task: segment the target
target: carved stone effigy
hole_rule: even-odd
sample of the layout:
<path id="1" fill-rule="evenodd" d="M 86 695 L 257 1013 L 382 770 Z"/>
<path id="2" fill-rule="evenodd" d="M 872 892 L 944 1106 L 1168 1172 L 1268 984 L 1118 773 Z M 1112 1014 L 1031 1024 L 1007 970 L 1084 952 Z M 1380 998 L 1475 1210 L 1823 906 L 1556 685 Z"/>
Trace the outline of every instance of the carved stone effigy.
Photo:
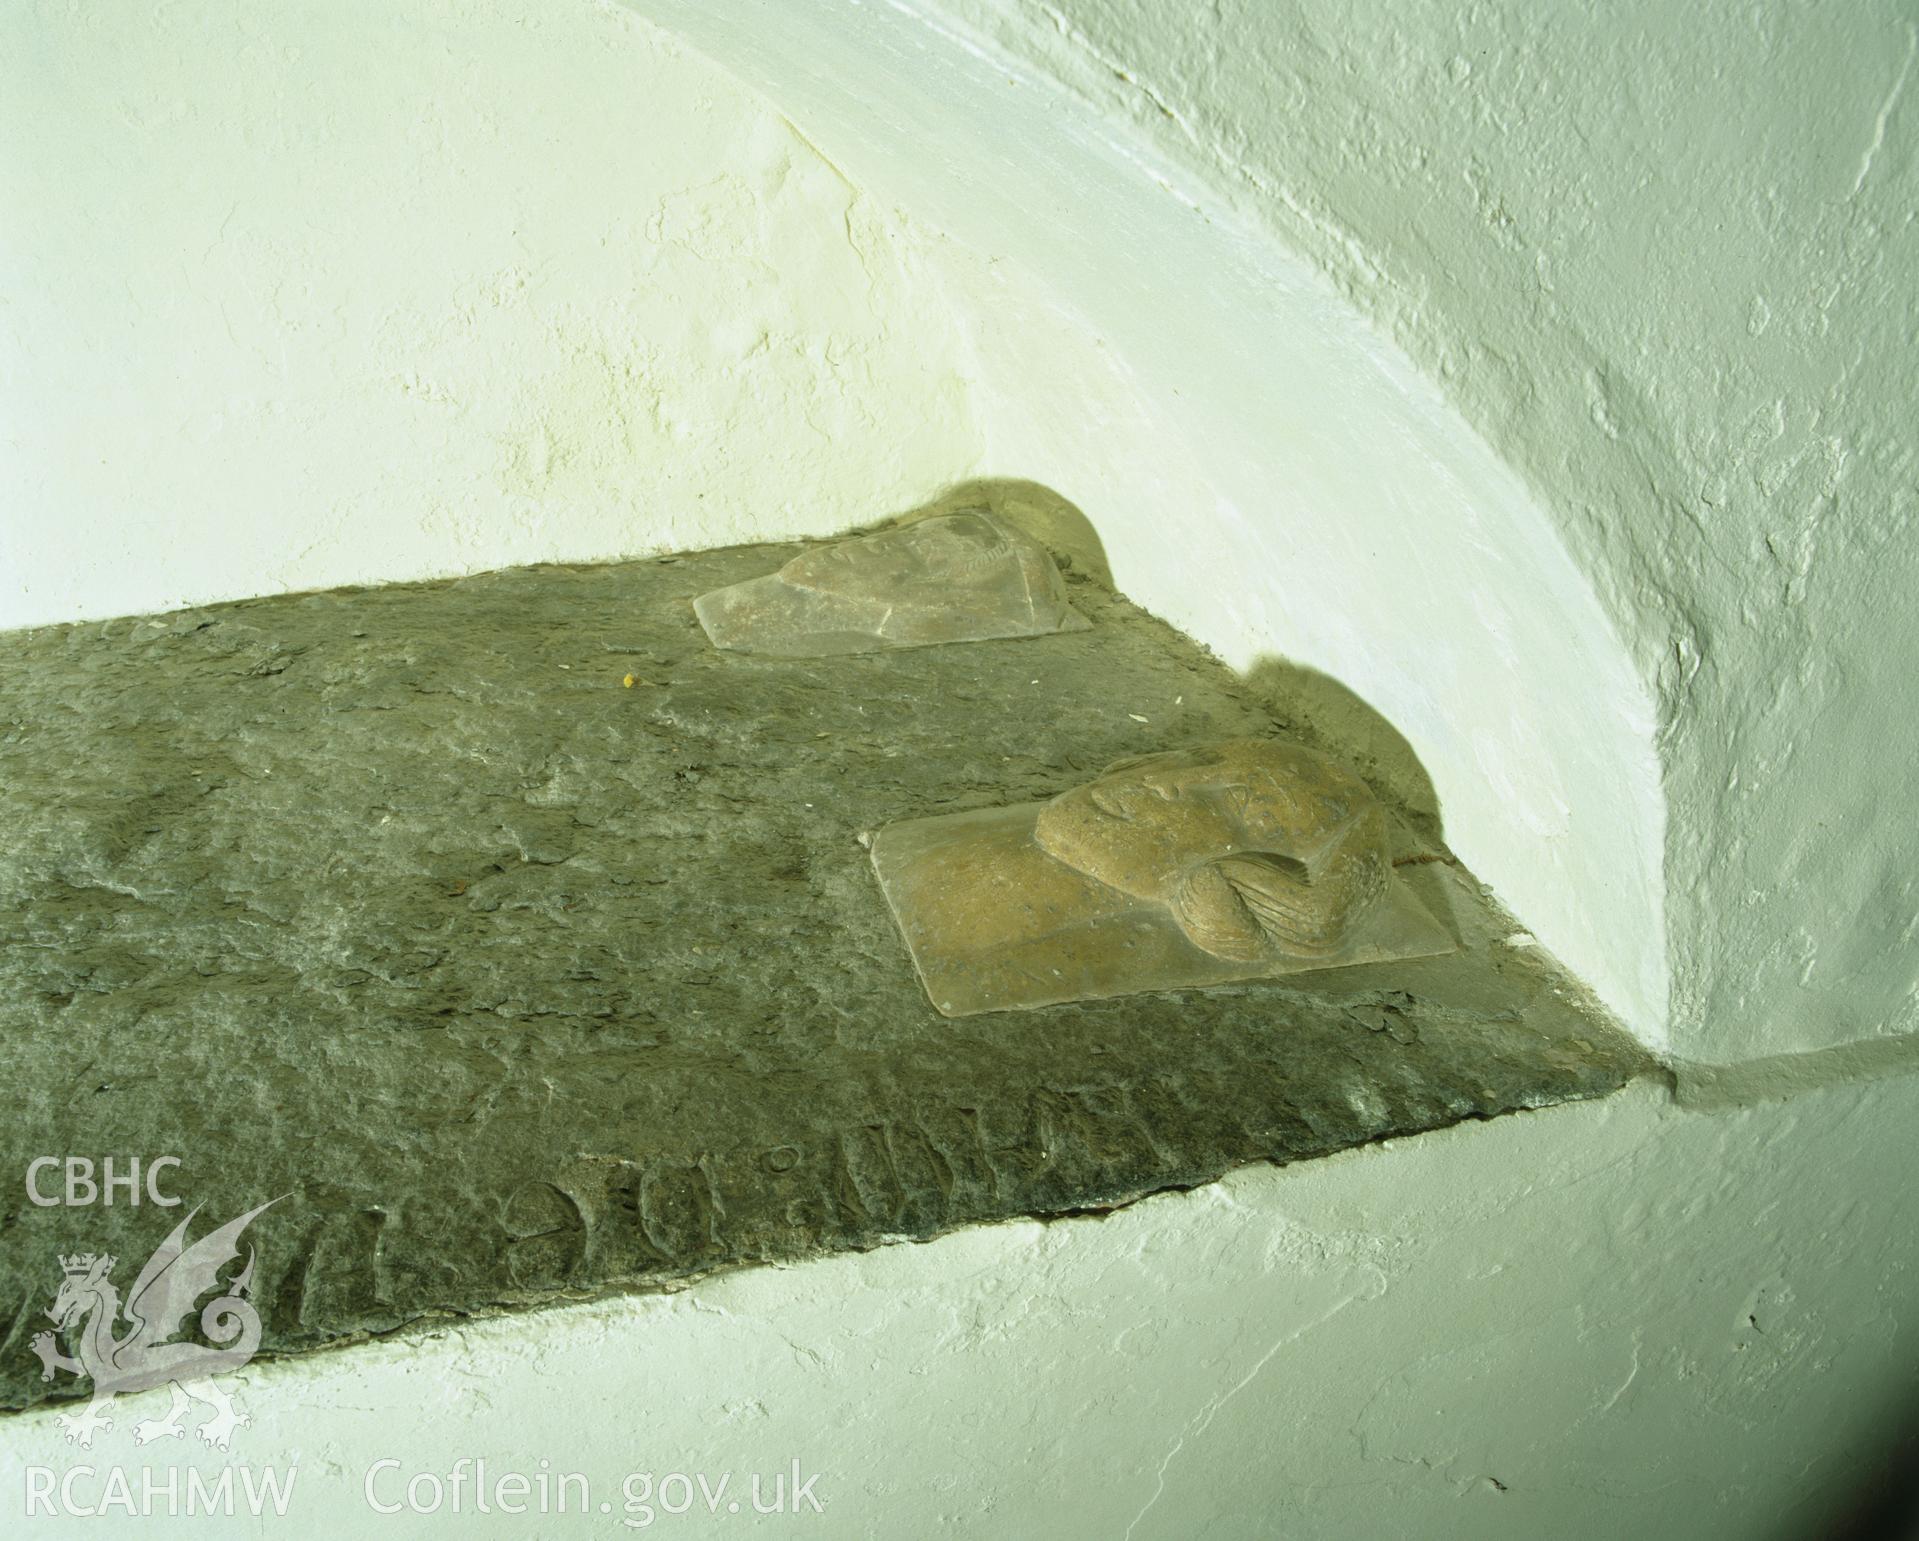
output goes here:
<path id="1" fill-rule="evenodd" d="M 1081 630 L 1089 624 L 1067 604 L 1063 580 L 1048 551 L 1024 532 L 983 510 L 964 510 L 809 549 L 772 574 L 703 594 L 694 609 L 711 643 L 722 649 L 789 657 L 812 657 Z"/>
<path id="2" fill-rule="evenodd" d="M 871 854 L 882 885 L 934 1007 L 947 1016 L 1250 980 L 1337 966 L 1446 954 L 1453 938 L 1393 875 L 1386 812 L 1356 775 L 1314 751 L 1277 741 L 1238 739 L 1118 761 L 1095 780 L 1046 802 L 893 823 L 875 836 Z"/>

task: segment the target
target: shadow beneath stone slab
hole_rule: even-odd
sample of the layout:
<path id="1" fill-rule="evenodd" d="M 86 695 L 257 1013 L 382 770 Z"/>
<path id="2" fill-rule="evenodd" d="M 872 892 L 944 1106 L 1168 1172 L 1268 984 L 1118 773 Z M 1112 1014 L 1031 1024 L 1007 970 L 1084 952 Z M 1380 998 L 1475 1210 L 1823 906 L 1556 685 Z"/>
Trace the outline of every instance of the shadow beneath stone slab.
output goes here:
<path id="1" fill-rule="evenodd" d="M 1503 912 L 1441 843 L 1429 787 L 1327 682 L 1267 665 L 1249 682 L 1073 565 L 1067 582 L 1090 631 L 821 660 L 722 654 L 705 644 L 692 597 L 775 568 L 801 548 L 780 543 L 612 565 L 520 568 L 456 580 L 266 598 L 164 616 L 41 628 L 0 637 L 0 1079 L 12 1092 L 0 1152 L 0 1407 L 84 1391 L 70 1375 L 45 1383 L 30 1345 L 62 1280 L 61 1254 L 113 1252 L 122 1291 L 190 1206 L 204 1205 L 195 1233 L 286 1193 L 248 1232 L 265 1354 L 297 1352 L 433 1319 L 672 1284 L 717 1268 L 863 1248 L 997 1218 L 1104 1210 L 1256 1161 L 1288 1162 L 1460 1121 L 1608 1093 L 1652 1063 Z M 1397 814 L 1396 862 L 1461 945 L 1449 956 L 947 1020 L 927 1002 L 858 836 L 892 820 L 1046 799 L 1126 755 L 1212 738 L 1301 732 L 1330 749 L 1357 724 L 1359 763 Z M 36 1207 L 20 1176 L 47 1153 L 178 1159 L 161 1186 L 187 1206 Z"/>

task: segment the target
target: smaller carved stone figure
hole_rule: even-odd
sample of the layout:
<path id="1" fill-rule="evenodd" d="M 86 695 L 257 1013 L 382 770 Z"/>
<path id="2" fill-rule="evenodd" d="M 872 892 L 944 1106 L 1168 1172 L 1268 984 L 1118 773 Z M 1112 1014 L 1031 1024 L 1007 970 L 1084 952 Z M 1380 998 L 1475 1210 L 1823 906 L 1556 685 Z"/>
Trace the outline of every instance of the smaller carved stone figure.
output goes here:
<path id="1" fill-rule="evenodd" d="M 770 575 L 707 593 L 695 601 L 695 612 L 715 647 L 790 657 L 821 656 L 1086 629 L 1089 623 L 1068 605 L 1061 576 L 1046 548 L 1015 527 L 982 510 L 964 510 L 807 550 Z"/>
<path id="2" fill-rule="evenodd" d="M 872 842 L 876 871 L 933 1003 L 946 1016 L 1260 978 L 1326 967 L 1435 955 L 1453 950 L 1452 938 L 1393 873 L 1387 813 L 1357 776 L 1318 752 L 1278 741 L 1238 739 L 1119 761 L 1095 780 L 1043 803 L 895 823 Z"/>

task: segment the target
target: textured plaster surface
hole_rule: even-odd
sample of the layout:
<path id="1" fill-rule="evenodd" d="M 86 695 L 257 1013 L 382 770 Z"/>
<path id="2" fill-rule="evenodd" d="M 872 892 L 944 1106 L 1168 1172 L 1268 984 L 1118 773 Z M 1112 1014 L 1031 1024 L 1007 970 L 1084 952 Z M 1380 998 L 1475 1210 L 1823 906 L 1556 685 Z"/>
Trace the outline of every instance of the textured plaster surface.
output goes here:
<path id="1" fill-rule="evenodd" d="M 756 546 L 652 562 L 511 570 L 449 582 L 271 598 L 151 618 L 25 630 L 0 643 L 0 1081 L 14 1089 L 0 1173 L 52 1152 L 172 1152 L 211 1221 L 290 1195 L 260 1228 L 256 1292 L 272 1353 L 388 1330 L 423 1317 L 678 1280 L 734 1262 L 795 1259 L 1022 1213 L 1092 1209 L 1211 1180 L 1240 1162 L 1313 1157 L 1354 1143 L 1610 1091 L 1650 1063 L 1405 811 L 1393 851 L 1400 877 L 1459 943 L 1445 956 L 948 1021 L 925 998 L 860 836 L 892 820 L 1029 802 L 1076 786 L 1122 755 L 1275 730 L 1254 690 L 1178 634 L 1088 580 L 1071 587 L 1089 630 L 824 660 L 720 653 L 699 630 L 693 597 L 785 563 L 795 548 Z M 75 1216 L 33 1204 L 17 1179 L 0 1192 L 0 1406 L 47 1393 L 30 1352 Z M 122 1204 L 90 1217 L 89 1247 L 124 1259 L 123 1289 L 174 1218 Z"/>
<path id="2" fill-rule="evenodd" d="M 1704 7 L 1420 3 L 1328 8 L 1286 0 L 942 0 L 932 14 L 957 14 L 1071 90 L 1095 120 L 1158 147 L 1190 172 L 1182 193 L 1249 213 L 1306 254 L 1419 361 L 1548 506 L 1658 699 L 1676 1051 L 1709 1060 L 1810 1049 L 1919 1027 L 1919 838 L 1898 789 L 1915 753 L 1919 474 L 1910 416 L 1919 384 L 1919 12 L 1903 0 L 1818 8 L 1715 0 Z"/>
<path id="3" fill-rule="evenodd" d="M 281 590 L 839 530 L 915 501 L 973 466 L 982 445 L 943 296 L 913 274 L 897 225 L 742 86 L 615 6 L 437 0 L 397 7 L 369 0 L 264 9 L 236 0 L 106 9 L 25 0 L 0 19 L 0 248 L 0 506 L 0 626 L 129 613 Z"/>
<path id="4" fill-rule="evenodd" d="M 287 1531 L 329 1520 L 366 1535 L 502 1536 L 614 1533 L 629 1473 L 732 1475 L 732 1494 L 800 1459 L 826 1512 L 764 1520 L 726 1513 L 654 1514 L 646 1534 L 1023 1537 L 1149 1541 L 1356 1541 L 1360 1538 L 1796 1541 L 1827 1534 L 1826 1511 L 1878 1474 L 1913 1415 L 1919 1192 L 1906 1180 L 1919 1079 L 1824 1089 L 1733 1113 L 1689 1114 L 1646 1081 L 1610 1098 L 1446 1130 L 1282 1169 L 1250 1168 L 1197 1192 L 1152 1198 L 1106 1217 L 984 1226 L 930 1242 L 709 1279 L 675 1295 L 620 1299 L 250 1367 L 232 1385 L 255 1422 L 236 1437 L 235 1460 L 301 1467 Z M 375 1497 L 396 1503 L 408 1479 L 479 1457 L 492 1472 L 584 1472 L 615 1518 L 371 1514 L 362 1492 L 376 1460 Z M 0 1421 L 0 1492 L 18 1492 L 25 1467 L 75 1461 L 45 1410 Z M 141 1534 L 198 1537 L 208 1522 L 160 1517 Z M 205 1451 L 176 1458 L 216 1472 Z"/>

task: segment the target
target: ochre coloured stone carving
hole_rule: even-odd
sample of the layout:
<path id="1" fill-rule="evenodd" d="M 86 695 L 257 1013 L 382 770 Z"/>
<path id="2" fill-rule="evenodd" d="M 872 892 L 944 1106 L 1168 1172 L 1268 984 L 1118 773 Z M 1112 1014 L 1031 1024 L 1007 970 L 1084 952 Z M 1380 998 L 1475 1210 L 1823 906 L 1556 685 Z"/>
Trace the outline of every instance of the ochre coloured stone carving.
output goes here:
<path id="1" fill-rule="evenodd" d="M 1275 740 L 1235 739 L 1115 762 L 1096 780 L 1043 803 L 895 823 L 882 830 L 872 843 L 876 871 L 934 1006 L 948 1016 L 1269 977 L 1326 967 L 1437 955 L 1453 950 L 1453 938 L 1393 875 L 1388 815 L 1357 775 L 1312 750 Z"/>
<path id="2" fill-rule="evenodd" d="M 1191 941 L 1210 954 L 1244 962 L 1275 953 L 1305 958 L 1330 957 L 1385 891 L 1391 867 L 1384 811 L 1359 778 L 1311 750 L 1275 742 L 1241 740 L 1117 761 L 1096 780 L 1052 800 L 1038 814 L 1035 836 L 1046 853 L 1132 896 L 1166 904 Z"/>
<path id="3" fill-rule="evenodd" d="M 982 510 L 963 510 L 810 549 L 769 575 L 706 593 L 695 601 L 695 613 L 716 648 L 780 656 L 810 657 L 1087 629 L 1088 623 L 1068 605 L 1063 580 L 1048 551 L 1022 531 Z"/>

